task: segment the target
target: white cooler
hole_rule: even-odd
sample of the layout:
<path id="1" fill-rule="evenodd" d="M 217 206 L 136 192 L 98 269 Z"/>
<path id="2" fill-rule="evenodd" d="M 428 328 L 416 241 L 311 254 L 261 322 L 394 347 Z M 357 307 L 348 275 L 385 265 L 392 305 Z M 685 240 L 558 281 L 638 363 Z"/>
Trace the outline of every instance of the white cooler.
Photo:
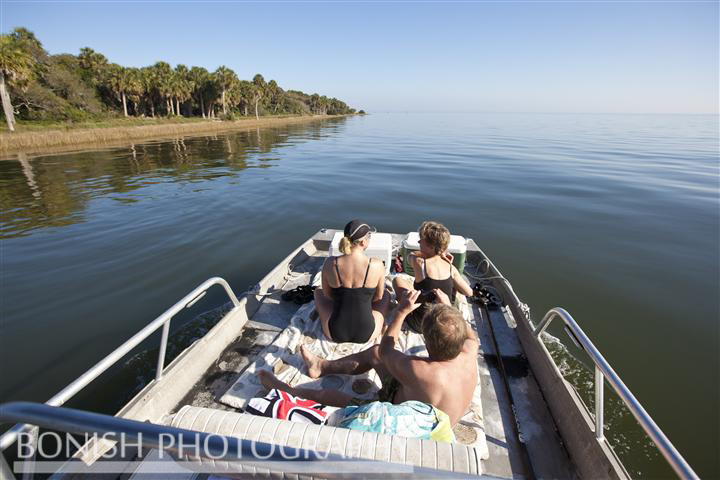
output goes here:
<path id="1" fill-rule="evenodd" d="M 377 258 L 383 261 L 386 275 L 390 273 L 390 268 L 392 261 L 392 238 L 390 234 L 386 233 L 371 233 L 369 245 L 364 253 L 370 257 Z M 343 236 L 343 232 L 336 232 L 332 239 L 329 251 L 330 256 L 339 256 L 343 254 L 339 250 L 339 244 L 340 240 Z"/>

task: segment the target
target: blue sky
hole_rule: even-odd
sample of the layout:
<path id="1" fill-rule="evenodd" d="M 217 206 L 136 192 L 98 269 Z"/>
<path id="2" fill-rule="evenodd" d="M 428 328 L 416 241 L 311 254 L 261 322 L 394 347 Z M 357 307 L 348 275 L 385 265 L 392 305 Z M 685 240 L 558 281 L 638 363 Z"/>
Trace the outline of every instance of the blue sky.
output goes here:
<path id="1" fill-rule="evenodd" d="M 202 66 L 212 70 L 223 63 L 248 80 L 257 72 L 287 88 L 335 96 L 356 107 L 372 111 L 626 112 L 635 113 L 718 113 L 719 1 L 649 2 L 599 1 L 514 2 L 343 2 L 55 1 L 0 1 L 0 28 L 4 33 L 19 25 L 34 31 L 50 53 L 76 53 L 86 45 L 106 55 L 112 61 L 128 66 L 144 66 L 159 60 Z"/>

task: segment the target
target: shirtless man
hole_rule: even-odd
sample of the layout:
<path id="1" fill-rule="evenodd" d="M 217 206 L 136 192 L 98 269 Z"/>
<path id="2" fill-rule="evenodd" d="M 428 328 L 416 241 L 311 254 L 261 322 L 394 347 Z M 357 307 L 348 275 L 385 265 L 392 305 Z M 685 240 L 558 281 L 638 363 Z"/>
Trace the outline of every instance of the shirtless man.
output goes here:
<path id="1" fill-rule="evenodd" d="M 308 376 L 315 378 L 331 374 L 362 374 L 373 368 L 378 372 L 383 384 L 376 400 L 398 404 L 412 399 L 429 404 L 445 412 L 454 426 L 469 407 L 477 381 L 477 357 L 479 345 L 477 337 L 458 311 L 450 305 L 449 297 L 437 288 L 434 292 L 441 303 L 430 307 L 423 322 L 423 333 L 429 357 L 409 356 L 395 349 L 396 342 L 405 318 L 421 304 L 415 304 L 420 292 L 411 289 L 399 306 L 395 318 L 383 336 L 381 343 L 358 353 L 335 360 L 327 360 L 317 357 L 301 346 L 301 353 L 308 368 Z M 324 389 L 320 390 L 300 387 L 291 387 L 278 379 L 270 372 L 261 370 L 258 374 L 263 385 L 267 388 L 277 388 L 295 396 L 338 407 L 375 401 L 358 399 L 338 390 Z"/>

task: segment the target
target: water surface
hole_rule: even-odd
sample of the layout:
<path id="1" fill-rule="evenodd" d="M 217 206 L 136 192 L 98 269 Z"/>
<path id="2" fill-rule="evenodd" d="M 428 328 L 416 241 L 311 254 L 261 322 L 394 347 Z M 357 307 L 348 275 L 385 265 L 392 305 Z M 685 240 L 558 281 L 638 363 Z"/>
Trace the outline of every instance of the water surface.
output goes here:
<path id="1" fill-rule="evenodd" d="M 482 114 L 380 114 L 255 131 L 136 144 L 126 147 L 37 156 L 16 155 L 0 162 L 0 242 L 2 295 L 0 345 L 0 401 L 19 399 L 44 401 L 209 276 L 222 275 L 238 293 L 255 283 L 296 246 L 322 227 L 341 228 L 347 220 L 360 216 L 385 231 L 410 232 L 424 219 L 440 220 L 456 233 L 474 238 L 513 284 L 520 298 L 530 305 L 536 322 L 552 306 L 563 306 L 571 312 L 650 413 L 702 477 L 718 477 L 718 323 L 719 317 L 718 120 L 714 116 Z M 103 378 L 77 404 L 110 412 L 125 400 L 126 384 L 153 374 L 154 362 L 135 360 Z M 668 474 L 655 454 L 629 451 L 636 475 L 655 476 Z"/>

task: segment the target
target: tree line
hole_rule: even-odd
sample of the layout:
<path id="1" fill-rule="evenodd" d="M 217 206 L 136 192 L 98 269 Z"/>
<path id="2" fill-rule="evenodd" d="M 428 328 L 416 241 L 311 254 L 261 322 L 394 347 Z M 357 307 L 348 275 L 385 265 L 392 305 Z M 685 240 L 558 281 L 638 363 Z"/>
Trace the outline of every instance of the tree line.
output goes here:
<path id="1" fill-rule="evenodd" d="M 50 55 L 31 31 L 21 27 L 0 36 L 0 94 L 8 128 L 14 130 L 15 116 L 28 120 L 51 120 L 80 121 L 105 118 L 110 116 L 139 117 L 175 116 L 232 119 L 242 116 L 284 114 L 307 114 L 326 115 L 355 113 L 355 110 L 339 99 L 293 90 L 283 90 L 275 80 L 266 81 L 259 73 L 250 81 L 240 79 L 233 70 L 223 65 L 211 72 L 202 67 L 179 64 L 174 68 L 163 60 L 143 68 L 126 67 L 110 62 L 104 55 L 89 48 L 82 48 L 77 56 L 70 54 Z"/>

